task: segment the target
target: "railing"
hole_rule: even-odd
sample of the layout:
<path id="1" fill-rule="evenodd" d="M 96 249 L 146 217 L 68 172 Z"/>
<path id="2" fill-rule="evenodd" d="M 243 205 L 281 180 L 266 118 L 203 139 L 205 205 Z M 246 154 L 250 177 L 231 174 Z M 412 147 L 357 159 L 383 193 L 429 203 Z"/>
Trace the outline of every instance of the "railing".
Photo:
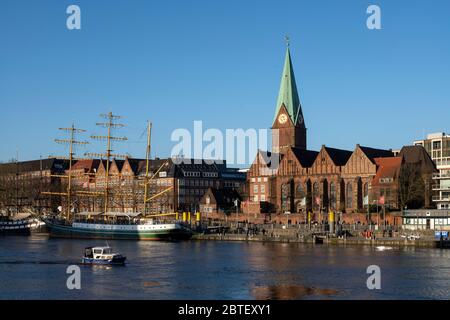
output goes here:
<path id="1" fill-rule="evenodd" d="M 450 197 L 433 196 L 432 199 L 434 201 L 450 201 Z"/>
<path id="2" fill-rule="evenodd" d="M 446 157 L 447 158 L 439 158 L 434 160 L 437 166 L 445 166 L 450 165 L 450 158 Z"/>
<path id="3" fill-rule="evenodd" d="M 432 176 L 433 179 L 450 179 L 450 173 L 434 173 Z"/>
<path id="4" fill-rule="evenodd" d="M 432 186 L 432 190 L 438 191 L 436 190 L 442 190 L 447 191 L 445 190 L 450 190 L 450 186 L 441 186 L 440 184 L 436 184 Z"/>

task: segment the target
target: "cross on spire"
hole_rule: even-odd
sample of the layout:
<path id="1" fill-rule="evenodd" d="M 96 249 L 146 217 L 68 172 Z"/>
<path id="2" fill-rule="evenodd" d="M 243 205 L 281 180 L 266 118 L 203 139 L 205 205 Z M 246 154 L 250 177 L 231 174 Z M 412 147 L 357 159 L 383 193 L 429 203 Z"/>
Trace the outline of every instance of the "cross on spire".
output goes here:
<path id="1" fill-rule="evenodd" d="M 290 46 L 290 39 L 288 35 L 285 35 L 285 40 L 287 48 L 288 47 Z"/>

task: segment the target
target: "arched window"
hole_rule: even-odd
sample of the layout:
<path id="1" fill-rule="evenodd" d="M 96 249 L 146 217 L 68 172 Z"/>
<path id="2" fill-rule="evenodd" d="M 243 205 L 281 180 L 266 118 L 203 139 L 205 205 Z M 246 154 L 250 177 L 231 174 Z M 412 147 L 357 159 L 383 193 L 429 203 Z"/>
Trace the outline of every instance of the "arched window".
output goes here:
<path id="1" fill-rule="evenodd" d="M 363 193 L 363 204 L 366 208 L 369 204 L 369 185 L 367 182 L 364 184 Z"/>
<path id="2" fill-rule="evenodd" d="M 336 208 L 336 187 L 334 182 L 331 182 L 330 185 L 330 200 L 329 198 L 330 204 L 330 208 L 333 210 L 337 209 Z"/>
<path id="3" fill-rule="evenodd" d="M 351 182 L 350 181 L 347 185 L 346 200 L 346 207 L 350 209 L 351 208 L 353 207 L 353 186 Z"/>
<path id="4" fill-rule="evenodd" d="M 313 185 L 313 207 L 318 210 L 320 205 L 320 199 L 319 186 L 318 182 L 315 182 Z M 318 203 L 319 201 L 319 205 Z"/>
<path id="5" fill-rule="evenodd" d="M 302 183 L 300 183 L 297 185 L 296 192 L 297 193 L 296 196 L 298 198 L 304 198 L 305 196 L 305 191 L 303 187 Z"/>

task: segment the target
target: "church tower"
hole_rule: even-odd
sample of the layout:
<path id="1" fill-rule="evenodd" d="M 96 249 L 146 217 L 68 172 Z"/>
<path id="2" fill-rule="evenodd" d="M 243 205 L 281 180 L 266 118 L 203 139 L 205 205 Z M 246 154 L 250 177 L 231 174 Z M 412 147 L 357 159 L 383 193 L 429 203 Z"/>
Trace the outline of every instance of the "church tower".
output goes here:
<path id="1" fill-rule="evenodd" d="M 272 151 L 276 153 L 284 153 L 287 148 L 294 147 L 305 149 L 307 148 L 307 139 L 306 128 L 300 103 L 290 55 L 289 43 L 286 52 L 284 67 L 282 75 L 279 93 L 276 108 L 275 115 L 272 126 Z"/>

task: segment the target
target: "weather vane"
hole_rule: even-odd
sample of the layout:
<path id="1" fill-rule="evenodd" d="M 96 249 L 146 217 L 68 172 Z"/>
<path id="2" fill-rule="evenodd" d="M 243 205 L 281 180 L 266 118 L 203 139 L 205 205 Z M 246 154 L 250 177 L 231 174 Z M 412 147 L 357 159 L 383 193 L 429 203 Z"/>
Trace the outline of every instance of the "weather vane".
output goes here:
<path id="1" fill-rule="evenodd" d="M 289 48 L 290 42 L 289 44 L 290 39 L 288 35 L 285 35 L 285 38 L 286 44 Z"/>

